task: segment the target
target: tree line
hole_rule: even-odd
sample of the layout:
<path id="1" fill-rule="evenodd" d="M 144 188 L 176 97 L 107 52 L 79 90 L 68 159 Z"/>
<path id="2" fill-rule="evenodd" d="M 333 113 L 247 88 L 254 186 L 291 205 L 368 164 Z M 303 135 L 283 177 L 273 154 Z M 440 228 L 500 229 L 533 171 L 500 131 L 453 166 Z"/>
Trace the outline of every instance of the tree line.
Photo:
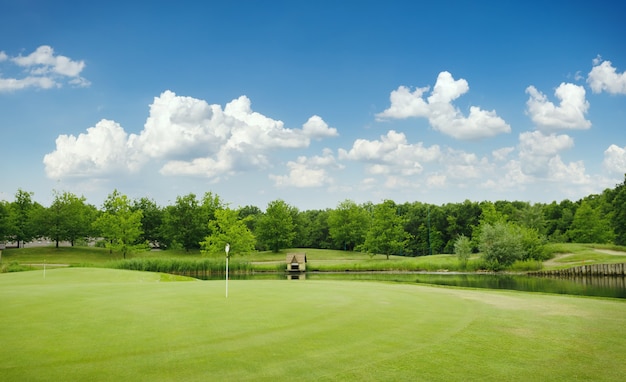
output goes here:
<path id="1" fill-rule="evenodd" d="M 207 191 L 202 197 L 192 193 L 177 197 L 174 204 L 162 207 L 153 200 L 145 197 L 132 200 L 115 189 L 99 208 L 88 203 L 84 197 L 67 192 L 55 191 L 52 205 L 45 207 L 33 200 L 33 193 L 18 189 L 13 202 L 0 201 L 0 242 L 11 241 L 19 246 L 38 238 L 48 238 L 56 242 L 67 241 L 74 245 L 84 245 L 91 238 L 99 238 L 98 244 L 124 254 L 145 247 L 175 248 L 187 250 L 223 251 L 223 241 L 245 237 L 245 244 L 237 244 L 240 253 L 252 250 L 278 250 L 291 247 L 333 249 L 388 255 L 415 256 L 445 253 L 459 253 L 488 250 L 486 243 L 512 234 L 519 243 L 519 258 L 539 258 L 538 245 L 547 242 L 611 243 L 626 246 L 626 177 L 624 182 L 599 194 L 593 194 L 576 201 L 565 200 L 551 203 L 532 203 L 520 201 L 468 201 L 436 205 L 419 202 L 396 203 L 390 199 L 376 204 L 370 202 L 359 204 L 351 200 L 342 201 L 333 209 L 301 211 L 282 200 L 271 201 L 264 210 L 252 205 L 232 209 L 217 195 Z"/>

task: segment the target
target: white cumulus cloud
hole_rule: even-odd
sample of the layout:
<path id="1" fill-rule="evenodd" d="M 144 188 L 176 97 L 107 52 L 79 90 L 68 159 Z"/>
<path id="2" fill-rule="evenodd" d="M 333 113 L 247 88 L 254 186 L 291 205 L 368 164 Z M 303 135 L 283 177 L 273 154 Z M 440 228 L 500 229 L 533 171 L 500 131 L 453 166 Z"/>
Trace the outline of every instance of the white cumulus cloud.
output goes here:
<path id="1" fill-rule="evenodd" d="M 129 156 L 128 135 L 118 123 L 108 120 L 102 120 L 93 127 L 88 128 L 86 133 L 81 133 L 76 137 L 72 135 L 60 135 L 56 140 L 56 150 L 44 156 L 43 160 L 47 176 L 54 179 L 70 177 L 99 176 L 108 175 L 118 171 L 129 172 Z"/>
<path id="2" fill-rule="evenodd" d="M 412 175 L 421 173 L 423 169 L 422 162 L 432 162 L 438 160 L 441 156 L 441 151 L 438 145 L 434 145 L 430 147 L 424 147 L 423 143 L 409 144 L 404 134 L 391 130 L 385 135 L 380 137 L 380 140 L 375 140 L 357 139 L 353 144 L 352 148 L 348 151 L 344 149 L 339 149 L 339 158 L 357 161 L 366 163 L 369 172 L 373 174 L 381 174 L 398 173 L 404 175 Z"/>
<path id="3" fill-rule="evenodd" d="M 390 96 L 391 107 L 376 115 L 378 120 L 393 119 L 405 119 L 411 117 L 423 117 L 428 119 L 430 124 L 434 129 L 457 139 L 476 139 L 492 137 L 501 133 L 507 133 L 511 131 L 510 127 L 494 110 L 490 111 L 484 110 L 476 106 L 471 106 L 469 116 L 464 116 L 462 112 L 451 103 L 453 101 L 469 91 L 469 85 L 465 79 L 455 80 L 449 72 L 445 71 L 439 74 L 434 87 L 428 98 L 424 99 L 425 94 L 429 91 L 429 87 L 416 88 L 412 93 L 409 88 L 402 86 L 392 92 Z"/>
<path id="4" fill-rule="evenodd" d="M 329 137 L 334 137 L 338 136 L 337 128 L 331 128 L 326 124 L 320 116 L 314 115 L 304 124 L 302 130 L 305 136 L 315 139 L 319 139 Z"/>
<path id="5" fill-rule="evenodd" d="M 618 73 L 616 68 L 612 66 L 611 61 L 602 61 L 600 57 L 599 57 L 594 60 L 594 66 L 588 75 L 587 82 L 594 93 L 599 93 L 603 91 L 613 94 L 626 94 L 626 72 Z"/>
<path id="6" fill-rule="evenodd" d="M 515 149 L 514 147 L 505 147 L 492 151 L 492 155 L 495 161 L 505 161 L 507 158 Z"/>
<path id="7" fill-rule="evenodd" d="M 492 166 L 486 158 L 479 158 L 476 154 L 467 152 L 460 150 L 448 149 L 444 156 L 443 160 L 448 178 L 461 179 L 477 179 L 483 176 L 485 172 L 492 168 Z"/>
<path id="8" fill-rule="evenodd" d="M 14 91 L 32 87 L 33 88 L 48 89 L 54 87 L 61 87 L 65 81 L 71 85 L 83 87 L 89 85 L 89 81 L 79 75 L 85 67 L 85 63 L 83 60 L 77 61 L 65 56 L 55 54 L 53 48 L 46 45 L 42 45 L 33 52 L 25 56 L 20 55 L 13 57 L 9 56 L 4 52 L 0 52 L 0 62 L 8 62 L 23 68 L 27 74 L 21 78 L 4 78 L 0 76 L 0 92 L 5 91 Z"/>
<path id="9" fill-rule="evenodd" d="M 548 179 L 555 182 L 565 182 L 577 185 L 588 185 L 591 183 L 591 179 L 589 175 L 587 175 L 583 161 L 576 161 L 565 164 L 558 154 L 550 159 L 548 166 Z"/>
<path id="10" fill-rule="evenodd" d="M 574 147 L 574 141 L 569 135 L 556 135 L 554 133 L 547 135 L 540 131 L 534 131 L 521 133 L 519 137 L 519 157 L 522 169 L 526 174 L 540 177 L 547 176 L 549 169 L 549 162 L 562 151 Z"/>
<path id="11" fill-rule="evenodd" d="M 307 157 L 303 156 L 298 157 L 296 161 L 290 161 L 286 164 L 289 170 L 289 175 L 269 175 L 270 179 L 274 180 L 276 186 L 283 187 L 291 186 L 300 188 L 315 187 L 320 187 L 326 185 L 331 184 L 335 181 L 328 175 L 328 168 L 341 168 L 330 149 L 324 149 L 322 156 Z"/>
<path id="12" fill-rule="evenodd" d="M 206 101 L 189 97 L 179 96 L 170 91 L 165 91 L 153 101 L 143 130 L 138 134 L 127 134 L 122 127 L 111 121 L 102 121 L 77 138 L 63 135 L 58 138 L 56 150 L 44 159 L 48 176 L 54 178 L 58 177 L 87 176 L 100 173 L 109 168 L 124 168 L 130 171 L 137 171 L 150 162 L 161 164 L 160 174 L 168 175 L 198 176 L 216 178 L 234 173 L 269 167 L 270 163 L 268 155 L 276 150 L 308 147 L 312 139 L 337 136 L 336 129 L 329 127 L 320 116 L 313 116 L 299 129 L 285 128 L 282 121 L 270 118 L 252 110 L 250 100 L 244 95 L 230 102 L 223 108 L 219 105 L 210 105 Z M 116 135 L 102 133 L 113 129 L 114 124 Z"/>
<path id="13" fill-rule="evenodd" d="M 622 175 L 626 173 L 626 146 L 622 147 L 612 144 L 605 150 L 604 155 L 603 165 L 608 171 Z"/>
<path id="14" fill-rule="evenodd" d="M 530 97 L 527 102 L 527 113 L 539 129 L 550 131 L 562 129 L 587 129 L 591 127 L 591 122 L 585 119 L 589 106 L 589 102 L 585 99 L 586 93 L 584 87 L 569 83 L 561 83 L 555 91 L 555 95 L 560 101 L 558 106 L 547 99 L 546 95 L 537 90 L 534 86 L 529 86 L 526 90 Z"/>

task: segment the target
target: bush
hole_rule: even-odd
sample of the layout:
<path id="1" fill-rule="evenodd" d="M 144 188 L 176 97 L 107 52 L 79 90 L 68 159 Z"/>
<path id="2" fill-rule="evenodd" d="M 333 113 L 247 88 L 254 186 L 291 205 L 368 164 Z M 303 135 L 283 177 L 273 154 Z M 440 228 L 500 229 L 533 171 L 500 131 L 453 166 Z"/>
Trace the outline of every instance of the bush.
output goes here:
<path id="1" fill-rule="evenodd" d="M 458 257 L 461 269 L 466 269 L 468 260 L 472 252 L 472 247 L 470 239 L 463 235 L 459 236 L 454 244 L 454 252 Z"/>
<path id="2" fill-rule="evenodd" d="M 479 248 L 482 253 L 488 269 L 495 271 L 499 271 L 512 264 L 517 260 L 522 258 L 524 253 L 523 240 L 519 227 L 509 223 L 501 222 L 497 222 L 493 224 L 485 224 L 481 229 L 479 241 Z"/>

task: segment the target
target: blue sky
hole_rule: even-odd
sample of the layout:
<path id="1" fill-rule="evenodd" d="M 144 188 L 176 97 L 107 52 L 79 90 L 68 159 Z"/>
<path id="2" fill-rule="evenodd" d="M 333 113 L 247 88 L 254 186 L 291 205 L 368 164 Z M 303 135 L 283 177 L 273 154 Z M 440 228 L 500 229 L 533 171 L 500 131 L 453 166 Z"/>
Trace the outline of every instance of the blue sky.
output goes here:
<path id="1" fill-rule="evenodd" d="M 148 196 L 162 205 L 172 204 L 177 196 L 211 191 L 233 206 L 254 205 L 264 209 L 268 202 L 279 198 L 301 209 L 334 208 L 341 200 L 444 203 L 468 200 L 520 200 L 540 203 L 580 198 L 623 182 L 626 171 L 626 38 L 625 6 L 615 1 L 433 2 L 395 1 L 368 1 L 108 2 L 0 0 L 0 199 L 12 200 L 18 188 L 35 193 L 34 199 L 48 206 L 55 190 L 74 192 L 98 207 L 114 188 L 132 198 Z"/>

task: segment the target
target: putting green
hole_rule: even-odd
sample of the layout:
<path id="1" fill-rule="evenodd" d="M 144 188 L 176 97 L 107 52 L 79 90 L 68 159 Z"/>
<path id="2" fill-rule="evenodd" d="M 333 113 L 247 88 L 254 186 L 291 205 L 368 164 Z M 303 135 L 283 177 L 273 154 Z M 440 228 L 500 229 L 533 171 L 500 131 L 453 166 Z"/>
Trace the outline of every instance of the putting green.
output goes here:
<path id="1" fill-rule="evenodd" d="M 5 381 L 42 380 L 182 380 L 189 381 L 224 380 L 413 380 L 509 380 L 620 380 L 626 373 L 626 305 L 624 301 L 514 292 L 454 289 L 377 282 L 297 280 L 229 281 L 229 299 L 225 299 L 224 281 L 159 282 L 159 274 L 115 270 L 73 268 L 48 270 L 45 280 L 41 271 L 0 275 L 0 327 L 3 335 L 0 350 L 0 379 Z"/>

